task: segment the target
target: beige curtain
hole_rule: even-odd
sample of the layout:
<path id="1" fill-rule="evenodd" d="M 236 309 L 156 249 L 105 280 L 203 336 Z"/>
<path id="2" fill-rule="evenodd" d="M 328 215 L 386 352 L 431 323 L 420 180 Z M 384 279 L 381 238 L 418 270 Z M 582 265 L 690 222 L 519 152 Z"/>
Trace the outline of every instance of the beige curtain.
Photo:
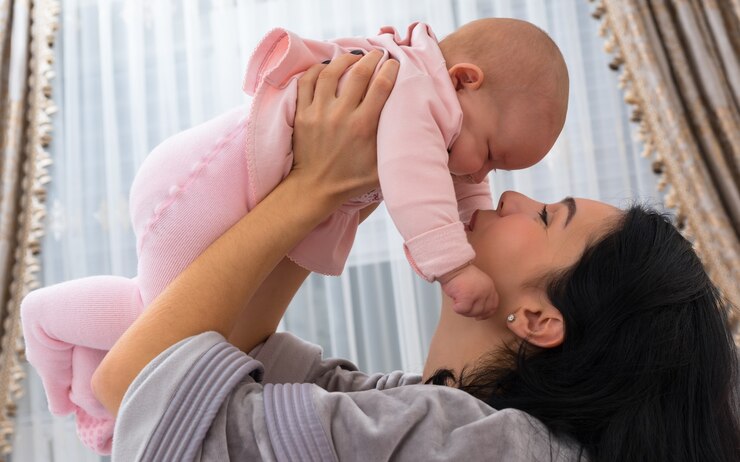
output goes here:
<path id="1" fill-rule="evenodd" d="M 54 40 L 59 7 L 56 0 L 0 0 L 0 130 L 0 237 L 0 461 L 10 454 L 16 403 L 22 392 L 21 380 L 25 377 L 20 364 L 23 351 L 19 318 L 19 304 L 22 297 L 37 285 L 38 257 L 44 210 L 44 185 L 48 180 L 46 169 L 51 162 L 44 148 L 50 143 L 51 124 L 50 115 L 55 111 L 50 99 L 53 55 L 51 48 Z"/>
<path id="2" fill-rule="evenodd" d="M 740 345 L 740 196 L 740 47 L 740 0 L 599 0 L 593 15 L 602 20 L 602 32 L 606 39 L 606 51 L 614 54 L 611 68 L 623 68 L 620 80 L 625 90 L 625 100 L 634 106 L 633 120 L 639 122 L 646 156 L 652 156 L 654 172 L 661 177 L 659 187 L 665 190 L 666 206 L 675 210 L 679 226 L 694 243 L 711 277 L 723 293 L 736 306 L 731 321 L 736 334 L 736 342 Z"/>

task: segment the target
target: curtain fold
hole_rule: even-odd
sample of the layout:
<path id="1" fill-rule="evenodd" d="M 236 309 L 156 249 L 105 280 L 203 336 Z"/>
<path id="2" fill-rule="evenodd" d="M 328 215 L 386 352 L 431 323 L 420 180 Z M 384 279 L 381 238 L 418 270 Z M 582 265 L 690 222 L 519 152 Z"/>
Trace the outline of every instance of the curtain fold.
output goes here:
<path id="1" fill-rule="evenodd" d="M 43 231 L 45 184 L 49 179 L 46 169 L 51 161 L 45 149 L 51 141 L 51 115 L 55 109 L 50 99 L 53 56 L 52 47 L 57 21 L 58 3 L 52 0 L 14 1 L 0 2 L 0 121 L 0 147 L 3 151 L 0 166 L 0 404 L 0 459 L 10 453 L 16 412 L 16 402 L 22 394 L 22 384 L 25 374 L 21 366 L 23 350 L 19 320 L 19 303 L 28 291 L 38 286 L 39 253 Z"/>
<path id="2" fill-rule="evenodd" d="M 606 37 L 606 51 L 614 54 L 613 68 L 624 67 L 620 81 L 625 89 L 625 100 L 634 107 L 633 120 L 639 121 L 646 155 L 653 158 L 653 171 L 660 176 L 659 187 L 666 191 L 665 205 L 677 212 L 678 222 L 701 256 L 709 274 L 726 298 L 736 306 L 730 321 L 735 331 L 736 342 L 740 344 L 740 227 L 740 65 L 740 14 L 736 0 L 732 3 L 713 0 L 600 0 L 593 14 L 602 21 L 601 33 Z"/>

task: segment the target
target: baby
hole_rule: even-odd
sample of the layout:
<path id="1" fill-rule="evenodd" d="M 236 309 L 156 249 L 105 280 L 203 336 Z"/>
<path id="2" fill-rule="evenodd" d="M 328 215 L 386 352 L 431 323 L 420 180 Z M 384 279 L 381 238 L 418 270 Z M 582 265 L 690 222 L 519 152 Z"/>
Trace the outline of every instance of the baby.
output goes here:
<path id="1" fill-rule="evenodd" d="M 379 37 L 340 39 L 328 42 L 305 40 L 285 30 L 274 30 L 263 39 L 251 59 L 244 89 L 254 96 L 251 120 L 255 120 L 246 155 L 254 159 L 252 180 L 276 185 L 290 169 L 290 137 L 295 101 L 295 76 L 318 59 L 349 51 L 379 49 L 401 63 L 393 92 L 383 109 L 378 128 L 378 168 L 381 190 L 351 202 L 288 255 L 301 266 L 326 274 L 340 274 L 355 234 L 357 210 L 382 196 L 394 223 L 404 239 L 404 250 L 413 269 L 427 281 L 440 281 L 444 293 L 454 300 L 453 309 L 462 315 L 486 318 L 496 306 L 497 297 L 491 280 L 471 263 L 475 255 L 466 238 L 463 223 L 469 221 L 474 210 L 493 208 L 485 176 L 493 169 L 521 169 L 535 164 L 549 151 L 563 126 L 568 102 L 568 72 L 556 44 L 543 32 L 529 23 L 511 19 L 484 19 L 468 23 L 439 43 L 427 25 L 411 24 L 406 38 L 399 37 L 393 28 L 383 28 Z M 247 201 L 254 205 L 264 196 L 257 193 Z M 331 259 L 326 255 L 329 248 L 335 249 Z"/>
<path id="2" fill-rule="evenodd" d="M 137 240 L 138 272 L 136 277 L 93 276 L 32 291 L 23 301 L 21 312 L 28 360 L 36 367 L 43 381 L 52 414 L 76 413 L 78 434 L 85 444 L 101 454 L 110 453 L 114 418 L 94 399 L 89 380 L 106 352 L 161 291 L 211 243 L 262 200 L 289 172 L 292 164 L 291 141 L 296 99 L 297 77 L 310 66 L 347 52 L 361 53 L 377 49 L 400 62 L 398 79 L 382 113 L 378 130 L 378 170 L 381 188 L 346 203 L 287 254 L 289 258 L 306 269 L 326 274 L 341 274 L 359 222 L 359 210 L 384 198 L 390 214 L 403 237 L 406 255 L 416 272 L 429 281 L 438 280 L 460 314 L 486 318 L 496 306 L 497 297 L 491 280 L 471 263 L 475 254 L 466 239 L 464 225 L 477 208 L 493 208 L 486 176 L 491 169 L 519 169 L 535 164 L 548 152 L 562 128 L 567 107 L 568 73 L 558 49 L 546 34 L 530 24 L 512 19 L 487 19 L 469 23 L 438 43 L 428 25 L 412 24 L 405 39 L 387 27 L 377 37 L 339 39 L 326 42 L 307 40 L 280 28 L 269 33 L 255 50 L 248 67 L 243 89 L 253 97 L 248 113 L 242 106 L 164 141 L 147 157 L 131 187 L 130 210 Z"/>

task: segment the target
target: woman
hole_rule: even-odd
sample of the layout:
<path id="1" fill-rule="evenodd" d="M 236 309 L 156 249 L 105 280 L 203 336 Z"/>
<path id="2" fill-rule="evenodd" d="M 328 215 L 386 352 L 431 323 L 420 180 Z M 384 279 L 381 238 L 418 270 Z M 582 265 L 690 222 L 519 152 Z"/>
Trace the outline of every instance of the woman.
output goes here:
<path id="1" fill-rule="evenodd" d="M 571 460 L 583 455 L 593 460 L 734 460 L 738 453 L 737 390 L 737 354 L 726 326 L 727 306 L 721 301 L 688 243 L 659 215 L 636 208 L 625 212 L 598 202 L 570 198 L 545 206 L 516 193 L 503 194 L 495 211 L 479 211 L 469 225 L 469 239 L 477 253 L 476 264 L 494 279 L 500 298 L 497 314 L 482 322 L 454 315 L 446 298 L 424 371 L 424 381 L 455 386 L 421 385 L 422 377 L 397 373 L 367 376 L 343 360 L 321 360 L 320 349 L 286 333 L 273 334 L 285 309 L 306 274 L 284 257 L 289 249 L 347 199 L 377 187 L 374 136 L 379 113 L 395 79 L 396 63 L 388 61 L 364 93 L 378 57 L 371 54 L 359 60 L 352 54 L 311 69 L 300 81 L 294 140 L 295 164 L 289 176 L 255 209 L 212 244 L 155 301 L 116 343 L 92 378 L 96 396 L 118 418 L 113 445 L 114 460 L 452 460 Z M 351 63 L 350 77 L 340 97 L 335 96 L 338 77 Z"/>

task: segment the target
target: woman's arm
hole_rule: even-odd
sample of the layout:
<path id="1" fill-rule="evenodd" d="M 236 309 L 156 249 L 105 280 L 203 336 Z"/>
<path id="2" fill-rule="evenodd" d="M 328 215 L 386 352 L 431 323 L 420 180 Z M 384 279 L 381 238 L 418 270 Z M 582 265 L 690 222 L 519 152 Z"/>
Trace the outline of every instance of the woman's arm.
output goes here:
<path id="1" fill-rule="evenodd" d="M 266 278 L 244 308 L 239 314 L 236 320 L 231 333 L 227 340 L 236 347 L 248 354 L 256 344 L 263 342 L 276 331 L 277 327 L 293 297 L 310 272 L 296 264 L 287 257 L 284 257 Z"/>
<path id="2" fill-rule="evenodd" d="M 375 164 L 375 136 L 380 111 L 392 88 L 397 70 L 396 61 L 386 62 L 368 90 L 367 84 L 381 55 L 374 51 L 357 62 L 357 56 L 349 54 L 338 58 L 324 68 L 314 67 L 299 81 L 296 123 L 308 128 L 294 132 L 294 166 L 288 177 L 256 207 L 212 244 L 171 283 L 114 345 L 93 376 L 92 386 L 97 398 L 115 416 L 125 392 L 138 373 L 155 357 L 180 340 L 208 331 L 215 331 L 228 338 L 241 312 L 263 282 L 290 249 L 346 200 L 377 187 L 377 174 Z M 243 347 L 254 347 L 269 334 L 270 327 L 255 330 L 252 340 L 245 338 Z M 335 96 L 338 79 L 348 66 L 355 63 L 341 96 Z M 258 319 L 264 313 L 254 313 Z"/>
<path id="3" fill-rule="evenodd" d="M 245 353 L 249 353 L 255 345 L 264 341 L 277 330 L 278 325 L 295 294 L 310 272 L 296 264 L 285 256 L 265 279 L 247 305 L 240 313 L 228 341 Z M 379 203 L 373 203 L 360 210 L 360 223 L 366 219 L 377 207 Z"/>

